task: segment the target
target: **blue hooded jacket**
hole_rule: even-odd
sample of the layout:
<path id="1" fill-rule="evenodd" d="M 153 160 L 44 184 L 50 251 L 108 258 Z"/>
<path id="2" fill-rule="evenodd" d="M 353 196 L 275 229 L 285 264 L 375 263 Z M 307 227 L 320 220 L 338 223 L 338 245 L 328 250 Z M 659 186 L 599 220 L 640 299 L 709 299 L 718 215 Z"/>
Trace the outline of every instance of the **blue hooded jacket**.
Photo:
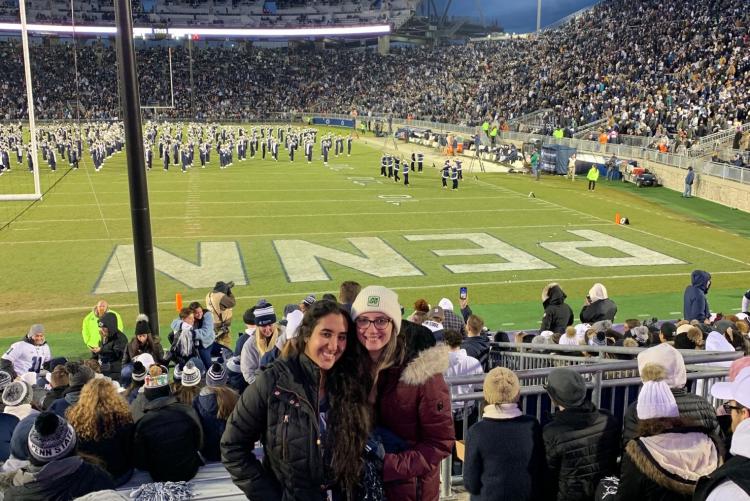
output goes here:
<path id="1" fill-rule="evenodd" d="M 694 270 L 691 275 L 691 285 L 686 288 L 684 294 L 684 306 L 683 311 L 685 321 L 697 320 L 701 322 L 705 321 L 711 315 L 708 303 L 706 298 L 710 285 L 711 275 L 707 272 L 700 270 Z"/>

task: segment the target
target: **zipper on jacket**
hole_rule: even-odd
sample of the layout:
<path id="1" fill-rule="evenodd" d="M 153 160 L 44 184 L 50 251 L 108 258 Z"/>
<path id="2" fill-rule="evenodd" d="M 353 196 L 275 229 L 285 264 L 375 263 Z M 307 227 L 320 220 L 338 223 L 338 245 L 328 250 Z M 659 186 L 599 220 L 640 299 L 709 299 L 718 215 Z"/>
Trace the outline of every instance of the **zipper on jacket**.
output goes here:
<path id="1" fill-rule="evenodd" d="M 283 418 L 282 429 L 282 459 L 286 461 L 288 458 L 288 437 L 289 419 L 289 415 L 285 414 Z"/>

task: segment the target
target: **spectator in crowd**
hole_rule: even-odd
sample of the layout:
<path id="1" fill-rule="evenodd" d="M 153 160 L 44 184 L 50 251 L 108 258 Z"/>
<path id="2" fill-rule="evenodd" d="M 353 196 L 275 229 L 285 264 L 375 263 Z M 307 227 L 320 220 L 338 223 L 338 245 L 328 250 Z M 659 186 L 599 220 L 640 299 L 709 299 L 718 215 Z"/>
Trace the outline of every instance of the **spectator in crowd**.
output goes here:
<path id="1" fill-rule="evenodd" d="M 134 337 L 128 342 L 123 356 L 122 363 L 121 375 L 119 379 L 121 386 L 125 387 L 130 384 L 134 361 L 139 355 L 148 354 L 152 357 L 152 363 L 162 364 L 164 361 L 164 351 L 159 339 L 155 339 L 152 335 L 148 318 L 145 314 L 141 314 L 136 318 Z"/>
<path id="2" fill-rule="evenodd" d="M 675 399 L 681 418 L 694 423 L 708 433 L 718 431 L 718 422 L 714 410 L 705 398 L 687 391 L 686 386 L 687 381 L 685 364 L 681 354 L 673 347 L 667 343 L 663 343 L 638 353 L 638 365 L 642 380 L 647 383 L 649 373 L 644 374 L 643 370 L 647 364 L 655 364 L 665 369 L 664 383 L 666 383 Z M 623 444 L 636 437 L 638 426 L 637 402 L 633 402 L 626 411 L 624 418 Z"/>
<path id="3" fill-rule="evenodd" d="M 671 322 L 663 322 L 660 327 L 659 334 L 659 343 L 673 343 L 675 335 L 678 334 L 676 325 Z"/>
<path id="4" fill-rule="evenodd" d="M 68 375 L 69 387 L 63 391 L 62 397 L 56 400 L 49 406 L 49 410 L 59 416 L 64 417 L 67 409 L 78 402 L 80 398 L 81 391 L 84 385 L 95 377 L 94 373 L 90 368 L 79 362 L 66 362 L 65 369 Z"/>
<path id="5" fill-rule="evenodd" d="M 617 312 L 617 306 L 608 296 L 606 287 L 599 283 L 595 283 L 589 291 L 582 309 L 579 316 L 581 323 L 588 323 L 592 324 L 602 320 L 608 320 L 613 323 Z"/>
<path id="6" fill-rule="evenodd" d="M 750 368 L 745 367 L 731 382 L 715 383 L 711 388 L 711 393 L 714 397 L 725 401 L 723 408 L 731 416 L 731 429 L 733 433 L 730 451 L 732 457 L 723 465 L 715 471 L 703 477 L 698 481 L 693 500 L 698 501 L 721 501 L 725 500 L 740 501 L 750 501 L 750 453 Z"/>
<path id="7" fill-rule="evenodd" d="M 721 446 L 704 430 L 696 430 L 690 421 L 682 418 L 677 402 L 665 379 L 668 375 L 666 369 L 654 363 L 647 363 L 640 372 L 645 381 L 638 398 L 637 407 L 638 426 L 636 436 L 628 441 L 623 455 L 620 481 L 616 499 L 652 501 L 671 499 L 691 499 L 698 479 L 713 472 L 722 464 Z"/>
<path id="8" fill-rule="evenodd" d="M 204 435 L 204 441 L 201 453 L 204 458 L 209 461 L 221 461 L 220 446 L 220 440 L 225 429 L 227 420 L 234 409 L 239 398 L 239 394 L 234 390 L 226 385 L 227 381 L 227 371 L 221 364 L 214 362 L 206 374 L 206 385 L 200 391 L 199 395 L 191 404 L 200 418 Z"/>
<path id="9" fill-rule="evenodd" d="M 548 499 L 554 499 L 558 501 L 589 500 L 593 498 L 596 487 L 601 479 L 616 472 L 617 468 L 616 462 L 619 451 L 620 427 L 616 419 L 606 411 L 597 409 L 586 397 L 586 386 L 580 374 L 568 368 L 554 368 L 550 373 L 545 388 L 554 404 L 559 410 L 553 414 L 552 419 L 543 429 L 543 434 L 547 465 L 549 474 L 544 483 Z"/>
<path id="10" fill-rule="evenodd" d="M 235 356 L 226 361 L 227 379 L 227 385 L 241 395 L 244 391 L 248 384 L 245 380 L 241 370 L 240 356 Z"/>
<path id="11" fill-rule="evenodd" d="M 245 329 L 242 333 L 238 334 L 237 342 L 236 343 L 234 353 L 235 356 L 240 356 L 243 347 L 247 340 L 253 337 L 257 327 L 254 314 L 255 306 L 253 306 L 245 311 L 243 315 L 243 321 L 245 325 Z"/>
<path id="12" fill-rule="evenodd" d="M 14 342 L 6 352 L 2 356 L 2 363 L 0 368 L 9 372 L 13 376 L 20 376 L 28 372 L 39 373 L 44 363 L 49 361 L 52 357 L 50 348 L 45 339 L 44 327 L 40 324 L 34 324 L 21 341 Z"/>
<path id="13" fill-rule="evenodd" d="M 414 312 L 410 315 L 408 319 L 412 322 L 421 325 L 427 319 L 431 309 L 430 306 L 425 299 L 418 299 L 414 305 Z"/>
<path id="14" fill-rule="evenodd" d="M 530 501 L 542 499 L 543 491 L 545 466 L 544 447 L 541 428 L 535 417 L 524 415 L 518 407 L 520 395 L 520 384 L 516 375 L 507 368 L 498 367 L 491 370 L 485 379 L 483 390 L 486 405 L 483 411 L 483 419 L 469 428 L 466 440 L 466 452 L 463 471 L 464 485 L 474 501 L 499 500 Z M 498 436 L 503 438 L 503 447 L 497 447 Z"/>
<path id="15" fill-rule="evenodd" d="M 60 398 L 63 398 L 65 390 L 67 390 L 69 383 L 68 374 L 64 364 L 62 365 L 57 365 L 52 371 L 50 375 L 50 389 L 46 394 L 42 402 L 42 410 L 48 410 L 54 401 Z"/>
<path id="16" fill-rule="evenodd" d="M 341 283 L 339 290 L 339 296 L 338 301 L 343 306 L 349 311 L 351 310 L 351 306 L 354 301 L 361 290 L 361 286 L 358 282 L 352 281 L 345 281 Z"/>
<path id="17" fill-rule="evenodd" d="M 13 478 L 13 484 L 4 491 L 4 499 L 8 501 L 17 500 L 34 500 L 73 499 L 95 491 L 115 488 L 114 484 L 109 474 L 101 468 L 84 460 L 81 456 L 75 455 L 77 440 L 74 428 L 61 417 L 49 412 L 44 412 L 37 416 L 28 437 L 29 465 L 22 468 Z"/>
<path id="18" fill-rule="evenodd" d="M 443 343 L 445 329 L 443 323 L 445 319 L 445 314 L 443 308 L 439 306 L 431 308 L 427 319 L 421 323 L 422 325 L 430 330 L 437 344 L 438 343 Z"/>
<path id="19" fill-rule="evenodd" d="M 572 309 L 565 303 L 566 295 L 557 283 L 550 283 L 542 290 L 542 303 L 544 310 L 544 314 L 539 331 L 549 330 L 555 333 L 563 334 L 568 326 L 572 325 L 574 317 Z"/>
<path id="20" fill-rule="evenodd" d="M 347 311 L 333 301 L 314 302 L 305 313 L 297 335 L 284 346 L 284 355 L 259 374 L 256 380 L 243 393 L 228 420 L 221 441 L 222 460 L 236 485 L 251 499 L 317 499 L 331 489 L 356 499 L 362 473 L 361 459 L 370 429 L 370 417 L 366 394 L 367 386 L 360 369 L 361 359 Z M 258 439 L 263 443 L 265 456 L 262 463 L 254 456 L 253 447 Z"/>
<path id="21" fill-rule="evenodd" d="M 193 313 L 194 322 L 193 325 L 193 336 L 197 346 L 198 355 L 202 363 L 200 367 L 201 372 L 205 372 L 211 364 L 211 358 L 214 347 L 214 342 L 220 332 L 223 337 L 223 342 L 225 342 L 229 335 L 228 323 L 226 327 L 218 327 L 214 325 L 214 316 L 211 310 L 204 309 L 198 301 L 190 303 L 189 307 Z M 215 292 L 209 294 L 207 299 L 217 294 Z M 226 311 L 224 311 L 224 318 L 226 322 Z"/>
<path id="22" fill-rule="evenodd" d="M 275 347 L 280 334 L 277 319 L 273 305 L 266 302 L 261 302 L 256 307 L 254 311 L 254 316 L 257 327 L 252 336 L 244 343 L 240 357 L 240 365 L 245 380 L 248 384 L 252 384 L 261 370 L 261 359 L 264 355 Z"/>
<path id="23" fill-rule="evenodd" d="M 706 296 L 708 294 L 711 284 L 711 275 L 707 272 L 700 270 L 694 270 L 691 275 L 691 285 L 687 286 L 684 293 L 684 306 L 683 311 L 684 319 L 689 321 L 696 320 L 702 323 L 708 321 L 711 316 L 709 305 Z"/>
<path id="24" fill-rule="evenodd" d="M 140 360 L 136 360 L 133 365 L 133 369 L 131 375 L 131 382 L 124 392 L 123 396 L 129 405 L 134 401 L 142 390 L 147 372 L 147 368 Z"/>
<path id="25" fill-rule="evenodd" d="M 137 468 L 148 471 L 154 481 L 187 481 L 193 478 L 203 463 L 199 453 L 203 442 L 203 435 L 200 420 L 192 407 L 178 402 L 170 390 L 168 373 L 157 365 L 152 365 L 145 379 L 144 392 L 147 402 L 144 408 L 144 415 L 136 420 L 133 441 L 134 463 Z"/>
<path id="26" fill-rule="evenodd" d="M 17 416 L 0 412 L 0 461 L 6 461 L 10 454 L 10 444 L 13 432 L 19 421 Z M 6 371 L 0 371 L 0 395 L 8 385 L 11 384 L 11 377 Z"/>
<path id="27" fill-rule="evenodd" d="M 127 404 L 118 393 L 113 384 L 105 379 L 93 379 L 83 386 L 79 402 L 66 412 L 66 418 L 77 434 L 77 451 L 97 458 L 102 461 L 102 466 L 113 478 L 115 485 L 120 486 L 129 480 L 133 472 L 133 419 Z"/>
<path id="28" fill-rule="evenodd" d="M 93 359 L 98 360 L 103 375 L 108 377 L 115 381 L 119 381 L 122 367 L 122 362 L 126 349 L 128 343 L 127 338 L 117 327 L 117 318 L 114 313 L 106 312 L 99 320 L 99 325 L 101 340 L 99 347 L 92 349 Z"/>
<path id="29" fill-rule="evenodd" d="M 408 359 L 404 336 L 400 335 L 402 320 L 397 293 L 380 285 L 363 288 L 352 306 L 352 318 L 356 323 L 358 340 L 368 353 L 365 365 L 374 382 L 371 394 L 375 399 L 376 425 L 388 429 L 411 446 L 403 452 L 384 454 L 383 478 L 387 497 L 391 499 L 435 499 L 439 495 L 439 462 L 451 454 L 454 438 L 449 391 L 442 375 L 448 367 L 447 347 L 441 346 L 429 348 Z M 403 418 L 412 415 L 412 420 Z"/>
<path id="30" fill-rule="evenodd" d="M 211 343 L 216 340 L 219 345 L 229 347 L 230 328 L 233 314 L 233 308 L 236 304 L 236 300 L 231 290 L 234 286 L 234 282 L 226 283 L 221 281 L 216 283 L 213 289 L 206 295 L 206 308 L 201 308 L 199 304 L 191 303 L 191 307 L 195 312 L 199 307 L 202 311 L 197 314 L 198 328 L 205 329 L 198 333 L 198 338 L 201 342 L 203 349 L 209 351 Z M 203 373 L 210 365 L 210 359 L 206 358 L 206 351 L 200 356 L 205 366 L 201 369 Z M 211 336 L 207 330 L 213 329 L 215 336 Z"/>
<path id="31" fill-rule="evenodd" d="M 182 307 L 178 314 L 178 318 L 172 321 L 171 326 L 172 331 L 168 337 L 171 345 L 167 359 L 175 364 L 176 369 L 182 370 L 187 362 L 190 361 L 202 371 L 205 370 L 197 345 L 195 330 L 195 324 L 194 311 L 188 307 Z"/>
<path id="32" fill-rule="evenodd" d="M 175 374 L 175 379 L 173 389 L 173 395 L 178 402 L 188 406 L 192 406 L 193 402 L 200 392 L 202 379 L 200 370 L 190 360 L 181 372 L 179 379 Z"/>
<path id="33" fill-rule="evenodd" d="M 6 416 L 15 416 L 16 421 L 6 419 L 6 423 L 11 424 L 9 430 L 11 434 L 16 423 L 29 415 L 37 412 L 32 406 L 33 387 L 28 382 L 21 380 L 17 380 L 6 385 L 3 390 L 2 395 L 2 402 L 4 406 L 2 414 Z"/>
<path id="34" fill-rule="evenodd" d="M 443 323 L 445 329 L 453 329 L 464 337 L 466 336 L 465 321 L 463 315 L 457 315 L 454 311 L 453 303 L 448 298 L 442 298 L 438 304 L 443 310 L 444 318 L 442 323 Z"/>
<path id="35" fill-rule="evenodd" d="M 468 317 L 466 323 L 467 337 L 462 341 L 461 348 L 465 350 L 468 356 L 477 359 L 486 373 L 489 369 L 490 361 L 489 355 L 490 349 L 490 344 L 489 340 L 484 333 L 485 324 L 482 318 L 473 314 Z"/>
<path id="36" fill-rule="evenodd" d="M 479 361 L 475 358 L 468 356 L 465 350 L 461 348 L 462 338 L 458 332 L 449 329 L 445 331 L 445 343 L 449 348 L 449 365 L 444 374 L 446 379 L 460 376 L 483 375 L 484 371 Z M 475 386 L 481 388 L 481 384 L 474 385 L 473 384 L 451 386 L 451 402 L 456 440 L 463 440 L 463 426 L 465 420 L 470 427 L 476 420 L 478 411 L 473 400 L 463 402 L 453 401 L 454 398 L 474 392 Z"/>
<path id="37" fill-rule="evenodd" d="M 90 350 L 99 347 L 101 339 L 99 327 L 99 321 L 105 313 L 109 312 L 115 315 L 118 330 L 121 331 L 124 329 L 121 317 L 116 311 L 109 309 L 108 301 L 100 300 L 93 309 L 84 319 L 82 325 L 82 336 L 85 344 Z"/>

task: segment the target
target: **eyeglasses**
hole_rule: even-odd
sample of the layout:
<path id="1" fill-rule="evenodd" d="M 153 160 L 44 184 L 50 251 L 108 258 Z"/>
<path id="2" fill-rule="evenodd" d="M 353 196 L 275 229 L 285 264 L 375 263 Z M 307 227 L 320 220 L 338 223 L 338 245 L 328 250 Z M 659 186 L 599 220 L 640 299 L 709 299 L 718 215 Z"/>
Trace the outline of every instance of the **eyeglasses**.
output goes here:
<path id="1" fill-rule="evenodd" d="M 356 325 L 359 329 L 363 330 L 367 329 L 371 324 L 373 324 L 377 330 L 383 330 L 390 324 L 391 320 L 386 317 L 379 317 L 373 320 L 361 316 L 356 318 Z"/>
<path id="2" fill-rule="evenodd" d="M 732 410 L 740 411 L 746 408 L 740 405 L 732 406 L 729 402 L 725 402 L 727 403 L 722 404 L 725 413 L 730 414 Z"/>

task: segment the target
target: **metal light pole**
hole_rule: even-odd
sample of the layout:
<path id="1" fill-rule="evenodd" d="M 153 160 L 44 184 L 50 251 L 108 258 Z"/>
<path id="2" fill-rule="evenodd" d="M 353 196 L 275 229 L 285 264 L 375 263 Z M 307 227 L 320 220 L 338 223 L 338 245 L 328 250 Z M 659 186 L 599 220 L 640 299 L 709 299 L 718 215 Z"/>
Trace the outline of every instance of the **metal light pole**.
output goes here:
<path id="1" fill-rule="evenodd" d="M 115 19 L 117 28 L 116 43 L 119 83 L 126 141 L 126 153 L 127 161 L 137 287 L 138 298 L 140 311 L 148 315 L 152 333 L 158 337 L 159 329 L 155 277 L 147 182 L 145 164 L 139 93 L 133 39 L 132 10 L 130 0 L 114 0 Z"/>
<path id="2" fill-rule="evenodd" d="M 537 17 L 536 32 L 539 33 L 541 28 L 541 10 L 542 0 L 537 0 Z"/>

